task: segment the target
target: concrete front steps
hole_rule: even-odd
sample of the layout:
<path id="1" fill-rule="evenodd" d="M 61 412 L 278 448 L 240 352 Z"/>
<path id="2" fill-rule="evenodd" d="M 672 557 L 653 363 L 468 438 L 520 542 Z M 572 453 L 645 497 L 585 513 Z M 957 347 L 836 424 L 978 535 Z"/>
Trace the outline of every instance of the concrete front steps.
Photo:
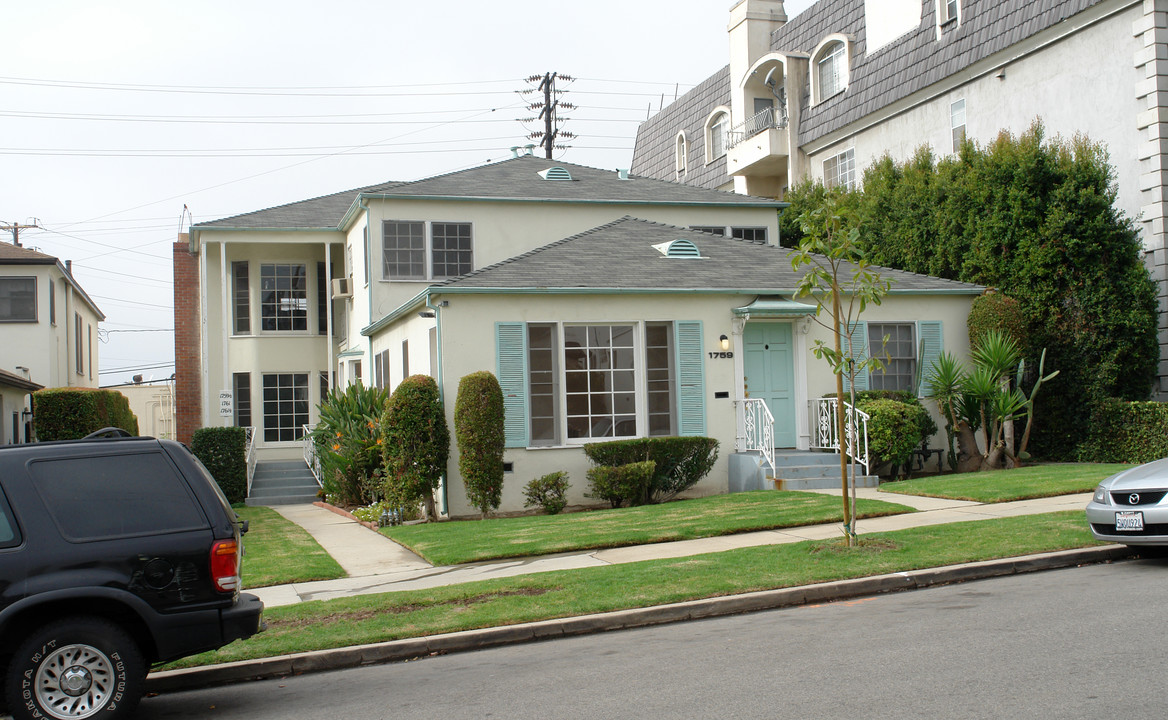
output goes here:
<path id="1" fill-rule="evenodd" d="M 737 492 L 766 489 L 790 490 L 835 489 L 840 488 L 840 457 L 839 453 L 787 450 L 777 450 L 775 454 L 775 469 L 768 468 L 760 453 L 736 453 L 730 456 L 730 492 Z M 857 475 L 856 487 L 878 487 L 880 478 L 873 475 Z"/>
<path id="2" fill-rule="evenodd" d="M 304 460 L 289 460 L 287 461 L 263 461 L 256 464 L 251 491 L 245 503 L 249 506 L 266 506 L 309 503 L 316 501 L 319 486 Z"/>

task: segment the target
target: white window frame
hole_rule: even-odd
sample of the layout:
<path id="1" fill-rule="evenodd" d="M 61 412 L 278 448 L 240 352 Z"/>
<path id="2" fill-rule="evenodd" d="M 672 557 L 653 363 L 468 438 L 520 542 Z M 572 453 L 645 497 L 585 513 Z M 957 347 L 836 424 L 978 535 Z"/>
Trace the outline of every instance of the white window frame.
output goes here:
<path id="1" fill-rule="evenodd" d="M 966 100 L 962 98 L 951 103 L 950 110 L 952 150 L 955 153 L 959 152 L 962 144 L 966 138 Z"/>
<path id="2" fill-rule="evenodd" d="M 812 54 L 811 71 L 812 106 L 821 103 L 846 91 L 850 83 L 850 58 L 851 42 L 847 35 L 836 33 L 823 39 Z M 822 76 L 823 64 L 828 60 L 833 58 L 837 86 L 825 89 L 822 85 Z M 839 48 L 835 47 L 838 42 Z"/>
<path id="3" fill-rule="evenodd" d="M 856 169 L 854 148 L 848 148 L 838 153 L 827 157 L 823 161 L 823 183 L 826 188 L 843 187 L 849 190 L 856 190 Z"/>
<path id="4" fill-rule="evenodd" d="M 313 330 L 311 304 L 309 300 L 311 283 L 309 274 L 310 268 L 308 261 L 261 261 L 259 265 L 258 301 L 259 321 L 258 329 L 260 334 L 294 335 L 294 334 L 303 335 L 316 334 Z M 304 327 L 287 329 L 265 329 L 264 298 L 266 292 L 263 287 L 265 267 L 276 267 L 279 266 L 298 266 L 304 268 L 304 298 Z M 279 325 L 279 313 L 274 318 Z M 278 300 L 277 309 L 280 304 Z"/>
<path id="5" fill-rule="evenodd" d="M 754 231 L 762 230 L 764 235 L 763 243 L 769 242 L 769 230 L 767 226 L 727 226 L 699 225 L 697 226 L 689 226 L 688 229 L 722 237 L 742 239 L 736 232 L 745 230 Z M 752 242 L 759 242 L 755 240 Z"/>
<path id="6" fill-rule="evenodd" d="M 413 220 L 388 218 L 381 221 L 380 265 L 381 269 L 379 277 L 381 282 L 425 282 L 449 279 L 458 275 L 435 275 L 434 270 L 435 264 L 433 234 L 433 225 L 467 225 L 470 230 L 470 256 L 468 273 L 475 269 L 475 243 L 476 231 L 474 222 L 465 220 Z M 391 276 L 386 261 L 386 252 L 385 229 L 388 223 L 422 223 L 423 247 L 423 275 L 395 277 Z"/>
<path id="7" fill-rule="evenodd" d="M 278 371 L 261 373 L 260 394 L 260 415 L 263 441 L 267 443 L 286 442 L 300 442 L 302 438 L 302 426 L 308 423 L 311 416 L 312 403 L 311 398 L 311 371 Z M 291 439 L 268 439 L 268 417 L 282 418 L 279 406 L 281 400 L 277 397 L 276 401 L 277 405 L 275 415 L 269 413 L 269 401 L 266 396 L 268 388 L 266 382 L 269 377 L 291 375 L 294 383 L 297 376 L 304 376 L 304 396 L 305 410 L 303 414 L 304 422 L 300 423 L 295 422 L 296 414 L 293 410 L 292 416 L 293 422 Z M 282 426 L 278 421 L 274 430 L 279 434 Z M 276 391 L 280 390 L 281 386 L 277 384 Z M 298 386 L 293 384 L 293 391 Z M 292 402 L 298 402 L 294 397 Z"/>
<path id="8" fill-rule="evenodd" d="M 913 386 L 918 364 L 921 360 L 918 356 L 919 332 L 916 321 L 893 321 L 867 321 L 867 334 L 868 346 L 865 350 L 868 356 L 879 358 L 885 366 L 890 361 L 906 361 L 910 363 L 907 373 L 893 373 L 891 377 L 906 378 L 908 387 L 884 387 L 884 379 L 890 376 L 884 366 L 879 370 L 869 371 L 868 388 L 872 390 L 915 391 Z M 901 342 L 892 337 L 886 346 L 883 341 L 884 335 L 888 334 L 885 326 L 907 327 L 911 336 L 905 344 L 910 355 L 894 354 L 887 351 L 890 345 Z M 873 328 L 882 328 L 879 333 Z"/>
<path id="9" fill-rule="evenodd" d="M 719 106 L 710 113 L 704 125 L 706 163 L 709 164 L 726 155 L 726 145 L 731 115 L 730 107 Z M 714 139 L 716 135 L 721 137 L 720 148 L 716 147 Z"/>
<path id="10" fill-rule="evenodd" d="M 939 25 L 946 25 L 951 22 L 955 22 L 960 25 L 961 11 L 961 5 L 960 0 L 937 0 L 937 12 L 939 21 Z"/>
<path id="11" fill-rule="evenodd" d="M 686 137 L 684 132 L 679 132 L 675 140 L 675 175 L 677 180 L 682 180 L 686 177 L 687 171 L 687 159 L 688 149 Z"/>

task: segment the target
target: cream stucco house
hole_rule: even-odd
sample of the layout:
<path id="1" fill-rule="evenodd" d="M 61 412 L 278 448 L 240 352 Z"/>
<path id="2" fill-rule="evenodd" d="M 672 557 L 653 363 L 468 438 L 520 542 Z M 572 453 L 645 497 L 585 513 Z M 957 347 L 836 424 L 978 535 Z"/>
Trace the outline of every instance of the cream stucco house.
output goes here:
<path id="1" fill-rule="evenodd" d="M 175 248 L 178 437 L 202 425 L 253 426 L 261 461 L 300 456 L 304 429 L 317 421 L 317 406 L 328 389 L 358 382 L 392 389 L 409 374 L 430 374 L 439 382 L 451 428 L 459 379 L 473 371 L 490 370 L 498 375 L 507 399 L 507 471 L 502 510 L 521 510 L 523 484 L 547 472 L 566 469 L 574 479 L 570 502 L 586 502 L 584 442 L 623 437 L 709 434 L 722 444 L 719 465 L 693 492 L 712 493 L 762 485 L 762 458 L 781 448 L 804 451 L 826 445 L 819 428 L 820 397 L 835 386 L 826 364 L 813 359 L 810 348 L 824 333 L 810 320 L 815 306 L 792 296 L 797 278 L 777 235 L 781 202 L 520 155 L 502 162 L 409 183 L 383 184 L 195 226 Z M 916 367 L 944 350 L 967 355 L 966 316 L 981 287 L 888 270 L 893 296 L 867 313 L 860 331 L 889 344 L 895 367 L 871 380 L 872 387 L 910 388 Z M 454 446 L 439 506 L 449 516 L 474 515 L 464 493 Z"/>
<path id="2" fill-rule="evenodd" d="M 31 440 L 27 431 L 30 410 L 29 392 L 40 387 L 99 387 L 99 324 L 105 316 L 72 275 L 70 263 L 63 264 L 55 257 L 11 243 L 0 243 L 0 324 L 4 340 L 0 344 L 0 369 L 7 374 L 0 377 L 4 389 L 0 403 L 0 444 Z"/>

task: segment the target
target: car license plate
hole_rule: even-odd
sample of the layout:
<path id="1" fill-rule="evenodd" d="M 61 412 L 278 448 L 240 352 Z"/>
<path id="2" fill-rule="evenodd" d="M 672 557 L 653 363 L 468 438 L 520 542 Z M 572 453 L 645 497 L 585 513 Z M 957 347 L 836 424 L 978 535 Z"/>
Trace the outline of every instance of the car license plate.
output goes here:
<path id="1" fill-rule="evenodd" d="M 1144 531 L 1144 526 L 1142 511 L 1117 511 L 1115 514 L 1115 526 L 1117 532 L 1123 532 Z"/>

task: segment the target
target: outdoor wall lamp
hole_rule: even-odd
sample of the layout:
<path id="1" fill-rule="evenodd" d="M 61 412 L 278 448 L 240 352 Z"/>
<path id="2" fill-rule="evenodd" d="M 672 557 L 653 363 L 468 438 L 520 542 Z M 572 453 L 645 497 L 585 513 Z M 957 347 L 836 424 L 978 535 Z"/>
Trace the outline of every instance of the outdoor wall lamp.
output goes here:
<path id="1" fill-rule="evenodd" d="M 730 342 L 728 336 L 724 334 L 719 337 L 721 351 L 728 351 L 730 347 Z"/>

